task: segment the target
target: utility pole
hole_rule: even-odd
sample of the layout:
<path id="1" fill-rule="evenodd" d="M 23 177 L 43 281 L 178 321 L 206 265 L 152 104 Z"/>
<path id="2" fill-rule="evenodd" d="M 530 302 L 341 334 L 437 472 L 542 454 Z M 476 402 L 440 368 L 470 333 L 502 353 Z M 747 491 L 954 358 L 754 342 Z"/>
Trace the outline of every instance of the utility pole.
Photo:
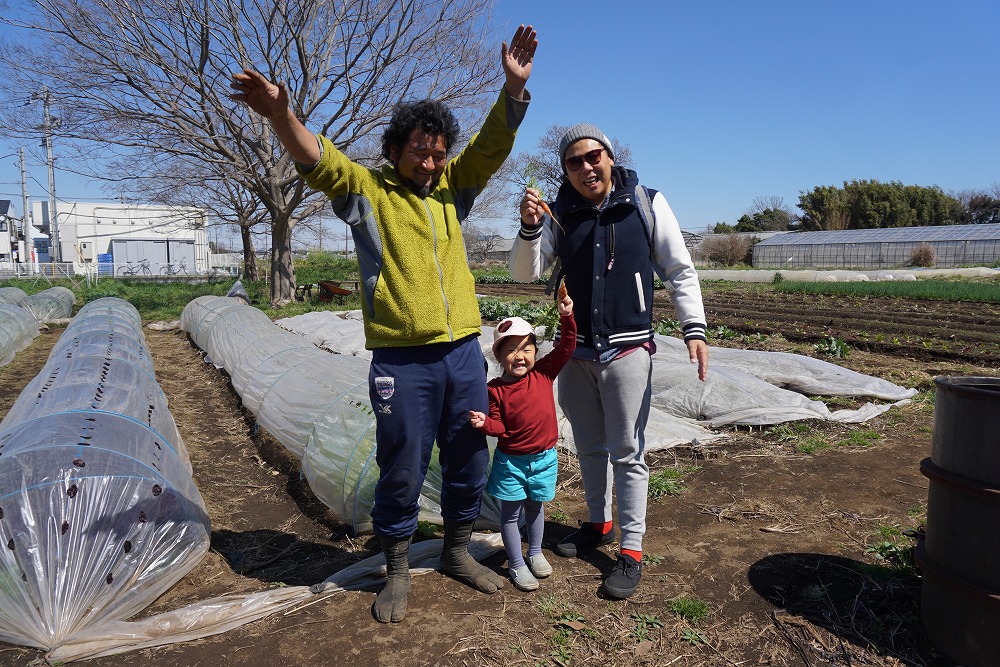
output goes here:
<path id="1" fill-rule="evenodd" d="M 22 146 L 19 150 L 21 177 L 22 209 L 22 231 L 24 238 L 24 244 L 21 261 L 27 261 L 29 268 L 29 273 L 34 274 L 34 249 L 32 235 L 32 226 L 30 217 L 29 202 L 27 187 L 27 176 L 24 149 Z"/>
<path id="2" fill-rule="evenodd" d="M 32 95 L 32 99 L 41 99 L 43 104 L 44 122 L 42 129 L 44 133 L 44 146 L 46 150 L 46 155 L 48 170 L 49 192 L 49 214 L 51 238 L 50 243 L 50 254 L 54 262 L 61 263 L 62 259 L 61 246 L 59 236 L 54 170 L 54 163 L 52 149 L 52 133 L 60 124 L 59 119 L 50 117 L 50 94 L 47 87 L 43 86 L 40 92 Z"/>

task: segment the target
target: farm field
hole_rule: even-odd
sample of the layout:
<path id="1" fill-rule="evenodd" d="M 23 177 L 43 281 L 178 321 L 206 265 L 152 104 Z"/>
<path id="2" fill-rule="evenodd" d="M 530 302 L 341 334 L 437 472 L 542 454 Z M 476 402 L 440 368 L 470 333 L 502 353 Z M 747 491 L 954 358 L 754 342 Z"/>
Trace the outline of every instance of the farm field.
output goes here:
<path id="1" fill-rule="evenodd" d="M 657 498 L 650 500 L 643 583 L 634 599 L 613 602 L 598 595 L 599 571 L 613 564 L 615 544 L 584 560 L 562 559 L 546 550 L 555 572 L 533 593 L 518 592 L 510 584 L 493 596 L 482 595 L 436 572 L 413 578 L 408 616 L 401 624 L 381 625 L 370 617 L 374 591 L 336 593 L 313 604 L 203 640 L 87 661 L 96 667 L 148 664 L 159 666 L 357 664 L 387 666 L 451 665 L 874 666 L 954 667 L 931 644 L 919 619 L 920 579 L 906 561 L 913 540 L 902 533 L 919 528 L 926 511 L 927 481 L 919 472 L 919 461 L 930 454 L 934 376 L 1000 375 L 1000 305 L 781 294 L 757 285 L 707 284 L 704 291 L 710 329 L 725 327 L 710 344 L 815 354 L 814 343 L 831 335 L 848 343 L 850 353 L 837 364 L 921 390 L 914 400 L 859 426 L 812 421 L 769 427 L 723 429 L 726 439 L 649 455 Z M 298 461 L 252 422 L 221 372 L 204 363 L 183 332 L 145 330 L 159 380 L 190 453 L 197 482 L 213 520 L 212 548 L 201 564 L 145 613 L 165 611 L 216 595 L 257 591 L 274 586 L 312 584 L 376 551 L 371 536 L 352 536 L 314 497 L 300 477 Z M 585 515 L 575 460 L 562 454 L 558 498 L 547 506 L 546 549 L 572 530 Z M 62 329 L 53 327 L 0 371 L 0 418 L 40 368 Z M 0 667 L 36 664 L 41 652 L 0 643 Z M 543 300 L 542 286 L 478 285 L 480 293 Z M 656 318 L 674 317 L 665 292 L 656 292 Z M 486 563 L 505 575 L 505 556 L 497 553 Z M 854 406 L 854 401 L 837 398 L 835 406 Z"/>

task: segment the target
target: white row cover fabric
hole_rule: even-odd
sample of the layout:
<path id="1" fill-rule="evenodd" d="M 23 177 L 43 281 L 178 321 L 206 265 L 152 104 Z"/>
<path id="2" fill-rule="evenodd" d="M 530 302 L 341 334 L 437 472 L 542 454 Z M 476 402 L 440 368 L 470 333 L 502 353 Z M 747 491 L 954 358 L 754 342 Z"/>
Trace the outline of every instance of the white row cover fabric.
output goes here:
<path id="1" fill-rule="evenodd" d="M 650 418 L 646 433 L 646 448 L 651 451 L 697 440 L 704 443 L 720 436 L 706 429 L 729 424 L 762 425 L 810 418 L 849 423 L 866 421 L 890 408 L 893 404 L 878 405 L 870 403 L 856 410 L 830 411 L 822 401 L 808 399 L 805 395 L 859 396 L 899 402 L 911 398 L 917 392 L 877 378 L 858 373 L 818 359 L 794 354 L 710 347 L 708 375 L 705 382 L 698 381 L 695 366 L 689 363 L 686 345 L 679 339 L 657 335 L 657 352 L 653 357 L 653 387 Z M 327 349 L 344 354 L 366 355 L 366 351 L 356 349 L 362 326 L 357 312 L 341 313 L 327 311 L 278 320 L 278 325 L 301 334 Z M 490 350 L 494 328 L 484 326 L 480 342 L 490 363 L 490 377 L 499 375 L 500 369 Z M 563 445 L 572 448 L 572 433 L 556 402 Z M 538 352 L 543 355 L 552 344 L 542 341 Z M 537 328 L 536 333 L 541 339 L 542 330 Z M 554 388 L 558 394 L 558 378 Z"/>
<path id="2" fill-rule="evenodd" d="M 379 472 L 375 460 L 375 423 L 368 392 L 369 361 L 348 355 L 334 355 L 319 349 L 308 340 L 274 325 L 261 311 L 230 297 L 201 296 L 190 302 L 182 312 L 181 327 L 206 354 L 206 360 L 226 370 L 245 407 L 255 415 L 258 423 L 302 461 L 304 475 L 315 495 L 357 533 L 371 531 L 370 513 Z M 440 468 L 435 452 L 420 496 L 421 520 L 440 522 Z M 479 522 L 486 527 L 499 527 L 499 512 L 493 500 L 484 496 Z"/>
<path id="3" fill-rule="evenodd" d="M 0 287 L 0 304 L 18 304 L 23 299 L 27 297 L 27 294 L 19 288 L 15 287 Z"/>
<path id="4" fill-rule="evenodd" d="M 105 297 L 85 305 L 63 333 L 40 374 L 29 383 L 0 425 L 0 640 L 51 650 L 127 618 L 146 607 L 195 566 L 210 546 L 210 526 L 204 503 L 193 481 L 190 461 L 155 376 L 137 310 L 123 300 Z"/>
<path id="5" fill-rule="evenodd" d="M 652 404 L 672 414 L 687 416 L 703 421 L 713 428 L 729 424 L 766 425 L 802 419 L 819 419 L 844 423 L 863 423 L 896 405 L 904 404 L 917 392 L 874 377 L 855 372 L 825 361 L 802 355 L 715 347 L 710 349 L 710 371 L 704 383 L 687 377 L 688 362 L 670 361 L 687 350 L 680 339 L 656 335 L 655 340 L 659 350 L 674 350 L 676 355 L 654 355 Z M 868 403 L 855 410 L 831 411 L 822 401 L 810 399 L 806 395 L 871 397 L 894 402 L 885 404 Z"/>
<path id="6" fill-rule="evenodd" d="M 30 312 L 39 323 L 67 319 L 71 317 L 76 297 L 73 291 L 63 286 L 54 286 L 40 292 L 23 298 L 18 304 Z"/>
<path id="7" fill-rule="evenodd" d="M 370 351 L 364 349 L 364 334 L 360 311 L 316 311 L 310 313 L 278 320 L 277 325 L 304 336 L 318 346 L 336 353 L 370 359 Z M 645 434 L 645 446 L 648 451 L 654 451 L 692 442 L 706 443 L 725 437 L 709 430 L 688 416 L 677 417 L 652 406 Z M 493 327 L 483 326 L 479 342 L 489 366 L 488 377 L 492 378 L 501 375 L 501 367 L 492 354 Z M 554 388 L 556 395 L 556 408 L 561 446 L 575 452 L 571 427 L 558 404 L 558 379 Z M 537 327 L 536 333 L 539 357 L 551 351 L 552 343 L 544 340 L 544 327 Z M 694 369 L 688 369 L 694 375 Z"/>
<path id="8" fill-rule="evenodd" d="M 28 311 L 18 306 L 4 303 L 0 303 L 0 367 L 9 364 L 17 353 L 27 347 L 39 333 L 38 323 Z"/>
<path id="9" fill-rule="evenodd" d="M 914 281 L 920 278 L 945 277 L 994 277 L 1000 274 L 999 270 L 983 267 L 968 267 L 970 268 L 940 269 L 904 268 L 892 270 L 852 271 L 846 270 L 773 270 L 769 269 L 741 270 L 724 270 L 700 269 L 697 274 L 702 281 L 724 281 L 770 283 L 774 281 L 775 275 L 780 273 L 783 279 L 791 281 L 814 282 L 855 282 L 878 281 Z"/>

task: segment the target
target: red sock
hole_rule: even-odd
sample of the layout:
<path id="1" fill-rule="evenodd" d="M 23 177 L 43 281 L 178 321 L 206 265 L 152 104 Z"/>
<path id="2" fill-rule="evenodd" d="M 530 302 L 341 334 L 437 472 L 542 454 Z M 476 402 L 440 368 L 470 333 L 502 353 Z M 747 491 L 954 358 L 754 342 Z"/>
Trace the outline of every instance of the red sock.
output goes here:
<path id="1" fill-rule="evenodd" d="M 611 531 L 613 527 L 613 522 L 609 521 L 607 522 L 599 523 L 591 522 L 591 524 L 595 530 L 599 532 L 601 535 L 605 535 Z"/>
<path id="2" fill-rule="evenodd" d="M 642 552 L 638 551 L 625 549 L 621 549 L 620 552 L 622 555 L 626 555 L 641 563 L 642 559 Z"/>

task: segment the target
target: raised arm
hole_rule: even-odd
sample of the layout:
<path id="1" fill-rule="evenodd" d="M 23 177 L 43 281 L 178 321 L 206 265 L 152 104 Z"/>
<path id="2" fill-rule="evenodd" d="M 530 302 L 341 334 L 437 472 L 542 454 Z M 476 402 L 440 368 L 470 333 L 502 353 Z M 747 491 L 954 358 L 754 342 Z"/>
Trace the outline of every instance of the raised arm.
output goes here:
<path id="1" fill-rule="evenodd" d="M 534 54 L 538 44 L 537 34 L 531 25 L 526 27 L 522 24 L 517 29 L 509 47 L 506 42 L 502 43 L 502 65 L 505 75 L 505 88 L 508 94 L 515 99 L 522 100 L 526 84 L 531 72 Z"/>
<path id="2" fill-rule="evenodd" d="M 257 71 L 245 68 L 242 73 L 233 73 L 231 87 L 236 92 L 230 96 L 233 100 L 243 102 L 251 109 L 269 121 L 280 142 L 296 162 L 306 165 L 315 165 L 321 157 L 319 146 L 316 138 L 293 113 L 290 107 L 287 87 L 283 84 L 273 84 Z"/>

